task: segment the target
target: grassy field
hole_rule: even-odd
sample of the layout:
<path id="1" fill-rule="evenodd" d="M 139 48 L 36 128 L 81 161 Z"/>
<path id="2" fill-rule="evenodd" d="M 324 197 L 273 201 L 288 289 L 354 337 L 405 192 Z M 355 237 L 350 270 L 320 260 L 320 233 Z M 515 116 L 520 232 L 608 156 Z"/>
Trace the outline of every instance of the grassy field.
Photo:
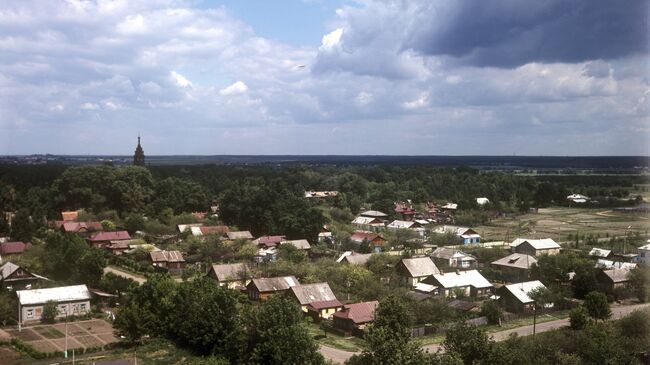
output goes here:
<path id="1" fill-rule="evenodd" d="M 513 218 L 501 218 L 493 220 L 487 225 L 479 226 L 475 228 L 482 236 L 484 241 L 511 241 L 517 237 L 544 238 L 550 237 L 559 242 L 566 241 L 569 235 L 574 235 L 575 233 L 586 234 L 603 237 L 617 237 L 636 234 L 647 235 L 650 231 L 650 221 L 648 215 L 615 212 L 607 209 L 597 209 L 554 207 L 539 209 L 538 213 L 531 213 Z"/>

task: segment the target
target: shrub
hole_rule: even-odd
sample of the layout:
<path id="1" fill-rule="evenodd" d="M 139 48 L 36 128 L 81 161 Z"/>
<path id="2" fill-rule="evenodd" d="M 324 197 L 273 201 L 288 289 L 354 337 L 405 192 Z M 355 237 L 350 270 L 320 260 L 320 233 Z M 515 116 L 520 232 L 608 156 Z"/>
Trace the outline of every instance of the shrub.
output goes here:
<path id="1" fill-rule="evenodd" d="M 587 325 L 589 320 L 587 311 L 581 306 L 570 311 L 569 315 L 570 323 L 570 328 L 574 330 L 580 330 L 584 329 Z"/>
<path id="2" fill-rule="evenodd" d="M 57 303 L 53 301 L 49 301 L 44 305 L 43 310 L 42 317 L 41 319 L 42 323 L 51 324 L 55 322 L 55 319 L 58 313 Z"/>

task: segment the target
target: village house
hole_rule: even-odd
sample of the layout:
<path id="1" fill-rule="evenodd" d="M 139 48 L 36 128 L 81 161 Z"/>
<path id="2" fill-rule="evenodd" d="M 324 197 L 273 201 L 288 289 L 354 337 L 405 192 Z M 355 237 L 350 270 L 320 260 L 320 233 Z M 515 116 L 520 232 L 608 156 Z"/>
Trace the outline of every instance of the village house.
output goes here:
<path id="1" fill-rule="evenodd" d="M 191 223 L 189 224 L 179 224 L 177 227 L 180 233 L 183 233 L 189 229 L 190 230 L 195 227 L 199 227 L 203 226 L 203 223 Z"/>
<path id="2" fill-rule="evenodd" d="M 108 245 L 113 241 L 130 240 L 131 238 L 127 231 L 114 231 L 110 232 L 98 232 L 92 235 L 87 239 L 93 247 L 100 248 L 104 247 Z"/>
<path id="3" fill-rule="evenodd" d="M 476 201 L 477 205 L 482 206 L 483 206 L 490 203 L 490 200 L 488 198 L 484 197 L 478 197 L 480 198 L 476 198 Z"/>
<path id="4" fill-rule="evenodd" d="M 400 275 L 402 282 L 412 287 L 413 287 L 427 277 L 440 273 L 440 271 L 429 257 L 418 257 L 414 258 L 404 258 L 396 265 L 396 272 Z"/>
<path id="5" fill-rule="evenodd" d="M 307 240 L 305 239 L 300 239 L 298 240 L 286 240 L 281 242 L 280 245 L 290 245 L 301 251 L 309 252 L 311 250 L 311 246 Z"/>
<path id="6" fill-rule="evenodd" d="M 409 221 L 395 220 L 386 226 L 386 228 L 392 230 L 407 229 L 412 231 L 416 233 L 419 238 L 423 239 L 425 236 L 425 231 L 421 224 L 415 221 Z"/>
<path id="7" fill-rule="evenodd" d="M 364 266 L 368 261 L 373 254 L 364 254 L 356 253 L 352 251 L 346 251 L 337 259 L 336 263 L 347 263 L 345 264 Z"/>
<path id="8" fill-rule="evenodd" d="M 447 225 L 442 226 L 437 228 L 433 232 L 440 234 L 451 234 L 455 235 L 458 241 L 462 244 L 476 244 L 480 243 L 481 238 L 479 234 L 470 228 Z"/>
<path id="9" fill-rule="evenodd" d="M 317 303 L 311 306 L 311 314 L 316 314 L 316 318 L 323 318 L 327 319 L 339 309 L 342 307 L 326 281 L 321 283 L 318 283 L 292 286 L 288 292 L 288 294 L 296 300 L 300 305 L 302 310 L 305 314 L 309 314 L 309 310 L 308 306 L 313 303 Z"/>
<path id="10" fill-rule="evenodd" d="M 131 248 L 131 246 L 139 244 L 144 241 L 137 239 L 130 239 L 128 240 L 114 240 L 109 243 L 105 248 L 115 256 L 120 256 L 122 255 Z"/>
<path id="11" fill-rule="evenodd" d="M 270 248 L 278 246 L 283 241 L 287 238 L 283 235 L 278 235 L 276 236 L 263 236 L 253 240 L 253 243 L 259 246 L 260 247 Z"/>
<path id="12" fill-rule="evenodd" d="M 318 235 L 318 243 L 324 243 L 331 242 L 333 238 L 333 234 L 332 233 L 327 226 L 323 226 L 320 231 Z"/>
<path id="13" fill-rule="evenodd" d="M 229 232 L 229 227 L 222 225 L 217 226 L 206 226 L 190 227 L 191 232 L 193 236 L 197 237 L 209 235 L 223 236 Z"/>
<path id="14" fill-rule="evenodd" d="M 78 218 L 79 211 L 62 211 L 61 214 L 62 220 L 65 221 L 76 221 Z"/>
<path id="15" fill-rule="evenodd" d="M 317 301 L 309 303 L 306 307 L 307 310 L 306 315 L 310 317 L 315 321 L 319 321 L 323 319 L 330 319 L 334 313 L 343 308 L 343 304 L 337 299 L 332 299 L 334 300 Z"/>
<path id="16" fill-rule="evenodd" d="M 19 304 L 19 323 L 23 324 L 27 322 L 37 321 L 41 319 L 44 307 L 47 302 L 52 301 L 57 304 L 57 313 L 56 318 L 84 315 L 90 311 L 90 306 L 91 294 L 86 285 L 78 285 L 74 286 L 68 286 L 42 289 L 22 290 L 16 291 Z"/>
<path id="17" fill-rule="evenodd" d="M 438 247 L 430 255 L 430 256 L 436 265 L 441 268 L 467 269 L 476 268 L 477 264 L 477 259 L 457 249 L 449 247 Z"/>
<path id="18" fill-rule="evenodd" d="M 231 264 L 213 264 L 208 274 L 208 276 L 216 280 L 219 285 L 233 289 L 246 287 L 251 280 L 252 276 L 251 271 L 245 263 L 235 263 Z"/>
<path id="19" fill-rule="evenodd" d="M 374 210 L 368 210 L 361 213 L 360 212 L 360 216 L 366 217 L 375 218 L 382 220 L 385 220 L 388 216 L 388 215 L 382 212 Z"/>
<path id="20" fill-rule="evenodd" d="M 394 205 L 394 212 L 404 220 L 408 221 L 414 219 L 417 212 L 412 206 L 410 202 L 410 200 L 408 203 L 402 202 L 395 202 Z"/>
<path id="21" fill-rule="evenodd" d="M 40 280 L 48 280 L 41 276 L 33 274 L 22 267 L 11 262 L 7 262 L 0 266 L 0 282 L 3 287 L 13 289 L 11 290 L 26 289 L 31 289 L 32 286 Z"/>
<path id="22" fill-rule="evenodd" d="M 514 253 L 492 262 L 491 264 L 493 268 L 498 269 L 501 273 L 504 280 L 512 282 L 519 282 L 530 278 L 530 270 L 533 264 L 537 264 L 537 260 L 535 257 L 525 254 Z"/>
<path id="23" fill-rule="evenodd" d="M 554 255 L 559 253 L 561 249 L 560 245 L 550 238 L 544 239 L 528 239 L 524 240 L 520 243 L 514 247 L 514 252 L 518 253 L 527 254 L 533 256 L 538 256 L 546 254 L 549 255 Z"/>
<path id="24" fill-rule="evenodd" d="M 608 258 L 611 255 L 612 251 L 598 248 L 595 248 L 595 247 L 590 250 L 589 255 L 590 257 L 604 259 Z"/>
<path id="25" fill-rule="evenodd" d="M 226 235 L 227 239 L 231 241 L 237 240 L 241 239 L 252 240 L 253 238 L 252 234 L 248 231 L 237 231 L 235 232 L 227 232 Z"/>
<path id="26" fill-rule="evenodd" d="M 100 222 L 95 221 L 79 222 L 72 222 L 62 221 L 60 225 L 60 230 L 64 233 L 72 233 L 77 234 L 83 237 L 87 236 L 95 232 L 102 231 L 103 227 Z"/>
<path id="27" fill-rule="evenodd" d="M 258 300 L 263 301 L 267 300 L 271 295 L 288 291 L 292 286 L 300 285 L 299 281 L 293 276 L 283 276 L 285 277 L 262 278 L 253 278 L 250 283 L 246 286 L 249 299 L 254 301 Z"/>
<path id="28" fill-rule="evenodd" d="M 637 248 L 638 254 L 637 261 L 641 264 L 646 265 L 650 265 L 650 243 L 647 244 Z"/>
<path id="29" fill-rule="evenodd" d="M 376 309 L 379 304 L 378 300 L 351 304 L 347 304 L 333 315 L 333 327 L 338 330 L 343 332 L 344 336 L 357 335 L 362 335 L 364 330 L 369 323 L 373 322 Z"/>
<path id="30" fill-rule="evenodd" d="M 254 259 L 257 263 L 269 262 L 273 262 L 276 261 L 278 252 L 276 248 L 274 247 L 267 248 L 263 247 L 259 247 L 257 251 L 256 255 Z"/>
<path id="31" fill-rule="evenodd" d="M 377 232 L 385 227 L 384 221 L 374 217 L 370 217 L 358 216 L 350 223 L 356 228 L 368 231 L 372 231 Z"/>
<path id="32" fill-rule="evenodd" d="M 165 269 L 171 273 L 177 274 L 182 273 L 183 269 L 185 269 L 186 263 L 180 251 L 170 251 L 163 250 L 159 251 L 153 251 L 149 252 L 152 265 L 156 267 Z"/>
<path id="33" fill-rule="evenodd" d="M 439 273 L 431 275 L 422 280 L 422 283 L 434 286 L 438 295 L 445 297 L 456 297 L 460 294 L 469 297 L 483 297 L 489 295 L 493 287 L 491 283 L 484 278 L 477 270 L 469 270 L 467 271 L 459 271 L 447 273 Z"/>
<path id="34" fill-rule="evenodd" d="M 350 240 L 355 243 L 361 245 L 368 243 L 372 248 L 374 252 L 381 252 L 382 248 L 386 241 L 381 235 L 374 233 L 370 232 L 366 232 L 356 231 L 350 236 Z"/>
<path id="35" fill-rule="evenodd" d="M 531 292 L 542 288 L 546 288 L 539 280 L 523 282 L 503 286 L 495 291 L 499 298 L 499 302 L 507 311 L 516 313 L 527 312 L 531 312 L 534 308 L 534 300 L 529 296 Z"/>
<path id="36" fill-rule="evenodd" d="M 12 242 L 6 242 L 0 243 L 0 256 L 8 256 L 21 254 L 28 250 L 32 247 L 32 243 L 25 243 L 21 241 L 14 241 Z"/>
<path id="37" fill-rule="evenodd" d="M 613 295 L 617 294 L 617 290 L 618 291 L 626 287 L 629 281 L 630 269 L 626 268 L 615 268 L 611 269 L 599 270 L 596 273 L 596 278 L 600 289 L 608 294 Z"/>

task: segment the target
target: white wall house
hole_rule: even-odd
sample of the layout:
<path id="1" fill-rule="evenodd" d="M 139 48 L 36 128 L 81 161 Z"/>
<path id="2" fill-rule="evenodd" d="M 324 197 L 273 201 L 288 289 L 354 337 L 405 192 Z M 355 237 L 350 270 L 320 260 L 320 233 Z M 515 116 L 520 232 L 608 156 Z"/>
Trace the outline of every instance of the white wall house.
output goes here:
<path id="1" fill-rule="evenodd" d="M 52 301 L 57 304 L 58 312 L 56 319 L 68 316 L 77 316 L 87 314 L 90 310 L 90 304 L 91 294 L 86 285 L 77 285 L 75 286 L 69 286 L 43 289 L 23 290 L 16 291 L 19 303 L 19 322 L 23 323 L 40 320 L 42 316 L 44 307 L 47 302 Z"/>

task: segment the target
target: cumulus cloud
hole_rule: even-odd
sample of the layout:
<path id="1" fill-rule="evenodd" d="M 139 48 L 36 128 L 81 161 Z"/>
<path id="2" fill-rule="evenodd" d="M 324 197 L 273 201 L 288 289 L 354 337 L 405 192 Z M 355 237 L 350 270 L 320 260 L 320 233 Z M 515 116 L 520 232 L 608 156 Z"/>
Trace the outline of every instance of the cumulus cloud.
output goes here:
<path id="1" fill-rule="evenodd" d="M 233 95 L 246 93 L 248 91 L 248 87 L 244 82 L 240 81 L 237 81 L 232 84 L 220 90 L 219 93 L 222 95 Z"/>

